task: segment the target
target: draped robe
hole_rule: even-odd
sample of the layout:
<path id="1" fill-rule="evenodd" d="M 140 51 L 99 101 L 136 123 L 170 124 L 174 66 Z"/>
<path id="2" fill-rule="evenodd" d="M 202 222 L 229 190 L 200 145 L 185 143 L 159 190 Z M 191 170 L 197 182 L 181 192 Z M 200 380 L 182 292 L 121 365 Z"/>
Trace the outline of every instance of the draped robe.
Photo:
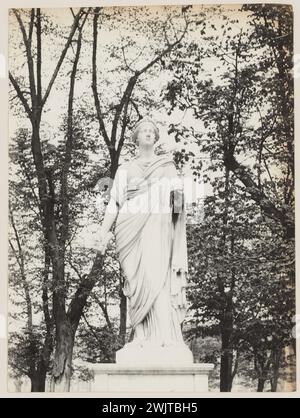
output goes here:
<path id="1" fill-rule="evenodd" d="M 142 163 L 136 158 L 118 168 L 110 193 L 111 198 L 115 200 L 119 209 L 115 227 L 116 249 L 121 266 L 125 276 L 125 281 L 123 292 L 128 299 L 128 310 L 131 324 L 135 331 L 135 340 L 140 340 L 157 343 L 161 345 L 183 342 L 180 324 L 184 318 L 187 306 L 185 294 L 186 278 L 188 270 L 187 259 L 186 226 L 186 217 L 184 201 L 180 206 L 180 212 L 174 216 L 174 202 L 171 198 L 179 178 L 173 160 L 168 156 L 155 156 L 149 163 Z"/>

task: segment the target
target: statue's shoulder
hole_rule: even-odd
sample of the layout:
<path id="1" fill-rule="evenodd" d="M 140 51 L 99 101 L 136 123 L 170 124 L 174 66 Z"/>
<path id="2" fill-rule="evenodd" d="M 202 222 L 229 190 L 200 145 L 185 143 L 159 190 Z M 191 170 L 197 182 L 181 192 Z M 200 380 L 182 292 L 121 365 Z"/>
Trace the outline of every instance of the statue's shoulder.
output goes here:
<path id="1" fill-rule="evenodd" d="M 126 173 L 126 175 L 131 176 L 135 173 L 137 169 L 136 158 L 134 157 L 129 160 L 123 161 L 119 166 L 119 171 L 123 173 Z"/>
<path id="2" fill-rule="evenodd" d="M 129 160 L 124 161 L 122 164 L 122 168 L 128 172 L 130 172 L 136 169 L 136 157 L 134 157 Z"/>
<path id="3" fill-rule="evenodd" d="M 166 165 L 167 169 L 173 171 L 171 172 L 176 172 L 177 168 L 175 162 L 173 158 L 173 156 L 169 156 L 171 155 L 167 156 L 165 162 L 166 160 Z"/>
<path id="4" fill-rule="evenodd" d="M 175 163 L 173 159 L 172 155 L 168 154 L 161 154 L 158 158 L 161 162 L 167 164 L 171 164 L 175 165 Z"/>
<path id="5" fill-rule="evenodd" d="M 118 168 L 121 170 L 127 170 L 131 167 L 132 163 L 132 158 L 131 160 L 127 160 L 120 163 Z"/>

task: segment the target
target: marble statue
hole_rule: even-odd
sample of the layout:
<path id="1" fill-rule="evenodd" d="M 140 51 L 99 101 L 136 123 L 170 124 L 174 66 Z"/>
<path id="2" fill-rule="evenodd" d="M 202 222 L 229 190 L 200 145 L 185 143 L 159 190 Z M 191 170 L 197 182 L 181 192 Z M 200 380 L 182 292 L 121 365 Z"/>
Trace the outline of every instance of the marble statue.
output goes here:
<path id="1" fill-rule="evenodd" d="M 125 364 L 193 364 L 193 355 L 184 342 L 181 327 L 187 310 L 186 291 L 188 267 L 187 258 L 186 219 L 183 184 L 178 175 L 174 161 L 170 155 L 155 155 L 154 146 L 159 139 L 159 131 L 155 122 L 149 118 L 145 118 L 138 122 L 133 131 L 132 138 L 138 146 L 138 153 L 136 157 L 118 167 L 110 193 L 110 200 L 107 206 L 101 228 L 101 241 L 100 250 L 103 254 L 113 234 L 109 231 L 115 220 L 116 251 L 126 279 L 123 291 L 128 299 L 128 313 L 134 332 L 133 341 L 125 345 L 116 355 L 116 361 Z"/>

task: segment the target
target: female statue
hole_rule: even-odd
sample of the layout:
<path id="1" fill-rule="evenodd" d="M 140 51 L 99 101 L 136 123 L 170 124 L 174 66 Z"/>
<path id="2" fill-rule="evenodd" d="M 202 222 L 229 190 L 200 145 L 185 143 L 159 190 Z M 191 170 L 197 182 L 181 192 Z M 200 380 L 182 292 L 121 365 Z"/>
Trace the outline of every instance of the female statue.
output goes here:
<path id="1" fill-rule="evenodd" d="M 176 167 L 171 157 L 166 155 L 155 155 L 154 145 L 159 138 L 159 132 L 155 122 L 148 118 L 144 118 L 135 125 L 132 138 L 137 143 L 139 151 L 137 156 L 130 161 L 119 166 L 115 176 L 101 229 L 101 245 L 100 250 L 103 254 L 111 236 L 110 228 L 115 220 L 116 251 L 126 279 L 123 291 L 128 299 L 128 311 L 135 338 L 117 353 L 117 363 L 145 362 L 151 364 L 159 362 L 165 364 L 171 361 L 193 363 L 192 353 L 184 343 L 180 325 L 184 319 L 187 307 L 185 293 L 187 269 L 186 221 L 183 186 L 177 174 Z"/>

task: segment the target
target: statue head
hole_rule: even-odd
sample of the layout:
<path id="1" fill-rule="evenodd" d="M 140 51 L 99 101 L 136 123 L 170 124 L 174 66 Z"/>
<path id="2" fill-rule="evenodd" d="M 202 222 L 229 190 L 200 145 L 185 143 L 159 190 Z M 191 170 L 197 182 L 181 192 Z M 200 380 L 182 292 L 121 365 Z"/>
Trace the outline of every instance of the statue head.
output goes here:
<path id="1" fill-rule="evenodd" d="M 134 143 L 138 144 L 140 140 L 144 140 L 144 139 L 149 137 L 150 141 L 153 137 L 153 146 L 159 139 L 159 130 L 156 124 L 152 119 L 148 117 L 145 117 L 139 121 L 135 126 L 133 130 L 132 139 Z"/>

